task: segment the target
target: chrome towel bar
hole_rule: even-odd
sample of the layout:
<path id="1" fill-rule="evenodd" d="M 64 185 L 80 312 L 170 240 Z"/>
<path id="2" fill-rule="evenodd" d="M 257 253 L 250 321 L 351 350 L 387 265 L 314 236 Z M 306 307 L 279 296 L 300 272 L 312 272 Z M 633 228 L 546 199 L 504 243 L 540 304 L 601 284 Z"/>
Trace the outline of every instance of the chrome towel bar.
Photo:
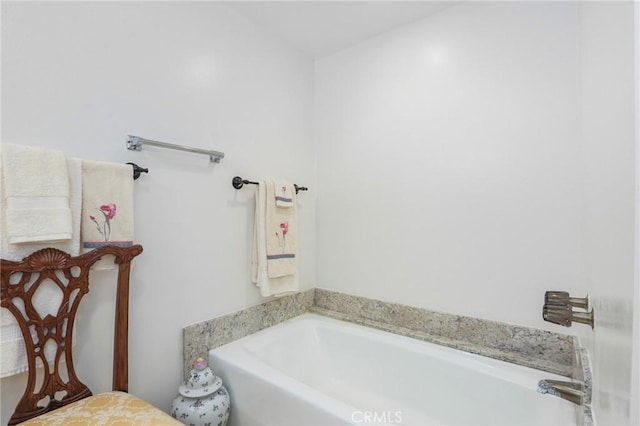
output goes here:
<path id="1" fill-rule="evenodd" d="M 143 145 L 148 145 L 177 150 L 201 154 L 209 155 L 211 162 L 219 163 L 221 159 L 225 157 L 224 153 L 213 150 L 208 150 L 163 142 L 146 139 L 137 136 L 127 135 L 127 149 L 135 151 L 141 151 Z"/>

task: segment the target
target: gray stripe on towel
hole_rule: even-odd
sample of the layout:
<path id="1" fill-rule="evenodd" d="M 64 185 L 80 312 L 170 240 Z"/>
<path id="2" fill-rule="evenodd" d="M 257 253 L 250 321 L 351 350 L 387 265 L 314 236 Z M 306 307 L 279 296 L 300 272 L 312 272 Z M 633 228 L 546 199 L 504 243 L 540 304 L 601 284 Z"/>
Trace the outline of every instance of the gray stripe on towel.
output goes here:
<path id="1" fill-rule="evenodd" d="M 288 259 L 293 258 L 295 258 L 295 254 L 278 254 L 276 255 L 267 255 L 267 260 Z"/>

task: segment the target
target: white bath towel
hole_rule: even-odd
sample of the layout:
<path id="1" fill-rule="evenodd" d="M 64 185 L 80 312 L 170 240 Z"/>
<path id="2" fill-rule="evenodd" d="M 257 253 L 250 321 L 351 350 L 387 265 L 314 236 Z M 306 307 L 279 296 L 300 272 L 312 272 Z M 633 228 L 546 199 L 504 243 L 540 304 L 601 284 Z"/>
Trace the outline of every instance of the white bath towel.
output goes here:
<path id="1" fill-rule="evenodd" d="M 0 251 L 3 259 L 18 261 L 38 250 L 49 247 L 61 250 L 75 256 L 80 255 L 80 231 L 82 200 L 82 164 L 80 159 L 74 158 L 67 158 L 67 164 L 69 184 L 69 203 L 71 212 L 72 226 L 72 236 L 70 240 L 55 242 L 38 242 L 14 244 L 10 243 L 7 237 L 7 220 L 6 209 L 7 203 L 4 201 L 6 197 L 4 182 L 0 189 L 2 196 L 0 202 L 1 213 L 2 215 L 0 222 Z"/>
<path id="2" fill-rule="evenodd" d="M 28 370 L 26 350 L 23 338 L 17 323 L 12 325 L 2 325 L 0 328 L 0 338 L 2 346 L 0 353 L 0 378 L 11 376 Z M 3 317 L 5 313 L 13 319 L 12 314 L 7 310 L 2 308 Z"/>
<path id="3" fill-rule="evenodd" d="M 2 173 L 6 206 L 5 214 L 7 239 L 11 244 L 68 240 L 72 239 L 72 216 L 69 204 L 69 178 L 65 156 L 61 151 L 13 144 L 2 144 Z"/>
<path id="4" fill-rule="evenodd" d="M 106 162 L 100 162 L 83 160 L 82 164 L 83 174 L 83 192 L 81 228 L 82 254 L 104 245 L 132 246 L 134 237 L 134 206 L 132 169 L 130 165 Z M 118 267 L 109 259 L 103 259 L 93 265 L 93 269 L 114 269 Z"/>
<path id="5" fill-rule="evenodd" d="M 13 315 L 6 309 L 2 307 L 2 317 L 3 323 L 0 327 L 1 354 L 0 359 L 0 377 L 5 377 L 17 374 L 28 370 L 28 364 L 27 360 L 26 349 L 21 331 Z M 57 286 L 51 282 L 47 283 L 42 283 L 32 298 L 32 302 L 41 319 L 44 318 L 49 314 L 56 316 L 62 302 L 63 297 L 62 292 L 58 289 L 53 288 Z M 45 347 L 44 356 L 51 365 L 55 360 L 55 347 Z M 36 331 L 32 331 L 32 338 L 37 341 Z M 24 307 L 19 307 L 20 311 L 25 315 Z M 71 346 L 75 346 L 75 335 Z M 41 363 L 36 363 L 39 368 Z M 11 319 L 12 323 L 7 320 Z"/>
<path id="6" fill-rule="evenodd" d="M 69 201 L 72 217 L 72 240 L 46 243 L 40 242 L 13 244 L 8 241 L 7 234 L 6 197 L 4 179 L 0 188 L 0 246 L 1 258 L 8 260 L 19 261 L 36 251 L 44 248 L 52 247 L 66 252 L 76 257 L 80 251 L 80 222 L 82 195 L 82 175 L 81 160 L 74 158 L 66 158 L 67 163 L 69 184 Z M 20 329 L 13 315 L 3 307 L 0 311 L 0 342 L 1 346 L 0 369 L 0 377 L 5 377 L 27 371 L 27 361 L 24 343 Z M 39 291 L 37 300 L 37 309 L 41 312 L 56 312 L 61 302 L 60 292 L 44 285 Z"/>
<path id="7" fill-rule="evenodd" d="M 276 188 L 274 181 L 269 180 L 265 182 L 266 192 L 265 215 L 265 226 L 267 257 L 267 267 L 269 278 L 275 278 L 288 275 L 293 275 L 297 273 L 297 215 L 295 194 L 291 194 L 292 206 L 289 208 L 281 208 L 277 207 L 275 194 Z"/>
<path id="8" fill-rule="evenodd" d="M 266 219 L 266 209 L 267 199 L 265 182 L 261 181 L 256 192 L 256 200 L 254 230 L 253 248 L 252 253 L 252 280 L 259 288 L 261 295 L 265 297 L 274 296 L 281 296 L 291 292 L 299 291 L 299 283 L 298 274 L 287 275 L 275 278 L 270 278 L 268 272 L 267 267 Z M 273 198 L 268 198 L 269 202 L 273 205 Z"/>

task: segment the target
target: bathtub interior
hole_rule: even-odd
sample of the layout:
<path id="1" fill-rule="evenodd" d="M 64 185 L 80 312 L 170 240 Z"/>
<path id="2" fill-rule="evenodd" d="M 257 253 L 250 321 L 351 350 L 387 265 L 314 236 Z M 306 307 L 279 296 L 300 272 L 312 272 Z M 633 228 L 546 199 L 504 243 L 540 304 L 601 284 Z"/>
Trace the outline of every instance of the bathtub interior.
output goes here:
<path id="1" fill-rule="evenodd" d="M 363 423 L 365 416 L 354 412 L 378 414 L 376 423 L 405 424 L 575 424 L 575 406 L 558 398 L 539 394 L 536 390 L 538 380 L 544 378 L 567 380 L 560 376 L 364 327 L 312 314 L 306 314 L 212 351 L 213 364 L 224 370 L 241 370 L 277 388 L 291 390 L 293 384 L 296 392 L 284 392 L 317 407 L 331 405 L 339 412 L 342 420 L 351 423 Z M 239 411 L 243 401 L 232 400 Z M 226 379 L 234 382 L 233 374 Z"/>

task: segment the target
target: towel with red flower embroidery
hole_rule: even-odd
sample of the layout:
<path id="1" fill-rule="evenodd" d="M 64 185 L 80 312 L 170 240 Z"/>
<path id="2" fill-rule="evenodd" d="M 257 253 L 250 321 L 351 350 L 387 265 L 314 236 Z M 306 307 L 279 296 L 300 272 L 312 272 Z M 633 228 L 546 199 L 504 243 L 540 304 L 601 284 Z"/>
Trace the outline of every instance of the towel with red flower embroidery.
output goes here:
<path id="1" fill-rule="evenodd" d="M 284 181 L 274 181 L 275 202 L 277 207 L 282 208 L 289 208 L 293 206 L 293 198 L 295 194 L 295 189 L 294 185 L 288 182 Z"/>
<path id="2" fill-rule="evenodd" d="M 276 185 L 274 181 L 266 181 L 266 221 L 267 268 L 269 277 L 272 278 L 289 275 L 293 275 L 297 273 L 297 262 L 296 258 L 297 248 L 297 215 L 295 194 L 289 194 L 291 198 L 291 208 L 279 208 L 277 204 L 276 193 Z"/>
<path id="3" fill-rule="evenodd" d="M 134 237 L 133 202 L 133 180 L 131 176 L 131 167 L 125 164 L 90 161 L 84 160 L 83 165 L 83 196 L 81 229 L 82 247 L 83 253 L 108 244 L 124 247 L 132 245 Z M 110 262 L 101 262 L 95 265 L 93 269 L 108 269 L 117 267 Z"/>

